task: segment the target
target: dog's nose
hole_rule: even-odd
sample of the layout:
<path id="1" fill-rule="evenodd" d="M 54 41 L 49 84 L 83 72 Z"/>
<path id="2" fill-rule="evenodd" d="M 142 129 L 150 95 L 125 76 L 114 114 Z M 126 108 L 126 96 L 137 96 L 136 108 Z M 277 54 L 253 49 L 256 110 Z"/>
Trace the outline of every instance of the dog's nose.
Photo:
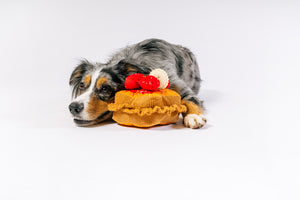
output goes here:
<path id="1" fill-rule="evenodd" d="M 70 104 L 69 107 L 70 112 L 74 115 L 74 116 L 79 114 L 83 109 L 84 107 L 83 103 L 74 102 Z"/>

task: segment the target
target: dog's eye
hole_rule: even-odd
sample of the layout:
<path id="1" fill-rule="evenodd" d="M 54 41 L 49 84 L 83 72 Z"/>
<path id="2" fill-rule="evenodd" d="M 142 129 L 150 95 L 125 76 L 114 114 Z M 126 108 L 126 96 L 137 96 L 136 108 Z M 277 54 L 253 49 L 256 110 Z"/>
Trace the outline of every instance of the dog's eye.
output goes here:
<path id="1" fill-rule="evenodd" d="M 86 89 L 85 88 L 85 85 L 82 81 L 79 85 L 79 89 L 82 90 Z"/>
<path id="2" fill-rule="evenodd" d="M 105 93 L 110 91 L 110 86 L 106 85 L 103 85 L 100 90 L 100 92 L 104 92 Z"/>

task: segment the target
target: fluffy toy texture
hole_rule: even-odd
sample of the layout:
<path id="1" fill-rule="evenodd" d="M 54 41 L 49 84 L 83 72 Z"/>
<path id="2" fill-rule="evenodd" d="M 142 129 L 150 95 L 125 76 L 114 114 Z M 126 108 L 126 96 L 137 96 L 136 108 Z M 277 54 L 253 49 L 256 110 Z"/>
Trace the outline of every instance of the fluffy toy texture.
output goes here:
<path id="1" fill-rule="evenodd" d="M 181 98 L 179 94 L 172 90 L 168 89 L 164 89 L 156 91 L 134 90 L 130 91 L 126 90 L 120 91 L 116 94 L 115 99 L 115 103 L 109 104 L 107 108 L 111 111 L 114 111 L 113 115 L 113 119 L 120 124 L 129 126 L 146 127 L 150 127 L 156 125 L 163 125 L 173 123 L 177 121 L 181 112 L 186 112 L 187 108 L 181 104 Z"/>
<path id="2" fill-rule="evenodd" d="M 143 78 L 139 81 L 139 85 L 140 85 L 142 89 L 153 91 L 157 90 L 160 85 L 160 82 L 155 76 L 149 75 Z"/>
<path id="3" fill-rule="evenodd" d="M 168 88 L 169 81 L 167 73 L 164 70 L 160 69 L 154 69 L 154 70 L 150 72 L 150 75 L 154 76 L 159 80 L 160 84 L 158 88 L 159 89 L 163 89 Z"/>
<path id="4" fill-rule="evenodd" d="M 137 73 L 135 74 L 129 75 L 125 80 L 125 88 L 129 90 L 143 88 L 141 89 L 149 90 L 153 91 L 158 89 L 159 88 L 161 84 L 159 80 L 154 76 L 150 75 L 144 76 L 143 74 Z"/>
<path id="5" fill-rule="evenodd" d="M 125 88 L 128 89 L 136 89 L 140 88 L 139 81 L 144 78 L 144 75 L 139 73 L 137 73 L 135 74 L 129 75 L 125 80 Z"/>
<path id="6" fill-rule="evenodd" d="M 156 125 L 162 125 L 174 123 L 178 120 L 179 114 L 187 111 L 187 107 L 181 103 L 181 98 L 179 94 L 172 90 L 166 88 L 170 87 L 170 82 L 166 73 L 166 72 L 160 69 L 155 69 L 149 75 L 145 76 L 139 73 L 128 76 L 125 81 L 125 88 L 129 90 L 118 91 L 115 96 L 115 102 L 108 105 L 108 109 L 113 112 L 113 119 L 117 122 L 122 125 L 142 127 L 150 127 Z"/>

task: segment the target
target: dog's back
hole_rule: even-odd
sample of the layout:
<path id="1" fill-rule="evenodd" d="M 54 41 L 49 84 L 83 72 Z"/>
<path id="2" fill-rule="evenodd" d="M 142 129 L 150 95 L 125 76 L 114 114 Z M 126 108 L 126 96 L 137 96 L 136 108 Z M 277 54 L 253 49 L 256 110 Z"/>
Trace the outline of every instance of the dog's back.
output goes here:
<path id="1" fill-rule="evenodd" d="M 164 69 L 168 74 L 172 85 L 177 85 L 181 84 L 181 80 L 185 82 L 188 87 L 192 90 L 194 94 L 198 94 L 200 86 L 200 75 L 198 65 L 195 57 L 193 53 L 188 49 L 179 45 L 171 44 L 163 40 L 157 39 L 148 39 L 139 43 L 126 47 L 122 49 L 113 56 L 108 63 L 110 65 L 114 65 L 122 61 L 126 63 L 129 63 L 137 67 L 141 68 L 141 71 L 145 72 L 145 71 L 149 72 L 153 69 L 158 68 Z"/>

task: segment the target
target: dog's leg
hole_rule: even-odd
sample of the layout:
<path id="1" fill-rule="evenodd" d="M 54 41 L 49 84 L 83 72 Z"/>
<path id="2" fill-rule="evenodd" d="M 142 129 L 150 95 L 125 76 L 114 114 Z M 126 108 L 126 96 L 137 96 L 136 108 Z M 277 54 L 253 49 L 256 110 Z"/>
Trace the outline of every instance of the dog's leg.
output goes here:
<path id="1" fill-rule="evenodd" d="M 175 87 L 181 96 L 182 100 L 182 104 L 186 106 L 187 108 L 187 112 L 183 114 L 184 125 L 187 127 L 195 129 L 200 128 L 206 124 L 206 120 L 204 116 L 204 110 L 202 101 L 200 101 L 189 87 L 182 87 L 186 85 L 183 81 L 182 81 L 180 89 L 177 88 L 180 88 L 175 86 Z"/>
<path id="2" fill-rule="evenodd" d="M 202 102 L 196 103 L 194 103 L 196 98 L 197 97 L 190 97 L 193 99 L 186 99 L 186 98 L 182 100 L 182 104 L 184 104 L 187 108 L 187 112 L 185 113 L 183 113 L 184 121 L 185 126 L 191 128 L 195 129 L 196 128 L 200 128 L 206 124 L 206 119 L 204 116 L 204 110 L 202 104 Z"/>

